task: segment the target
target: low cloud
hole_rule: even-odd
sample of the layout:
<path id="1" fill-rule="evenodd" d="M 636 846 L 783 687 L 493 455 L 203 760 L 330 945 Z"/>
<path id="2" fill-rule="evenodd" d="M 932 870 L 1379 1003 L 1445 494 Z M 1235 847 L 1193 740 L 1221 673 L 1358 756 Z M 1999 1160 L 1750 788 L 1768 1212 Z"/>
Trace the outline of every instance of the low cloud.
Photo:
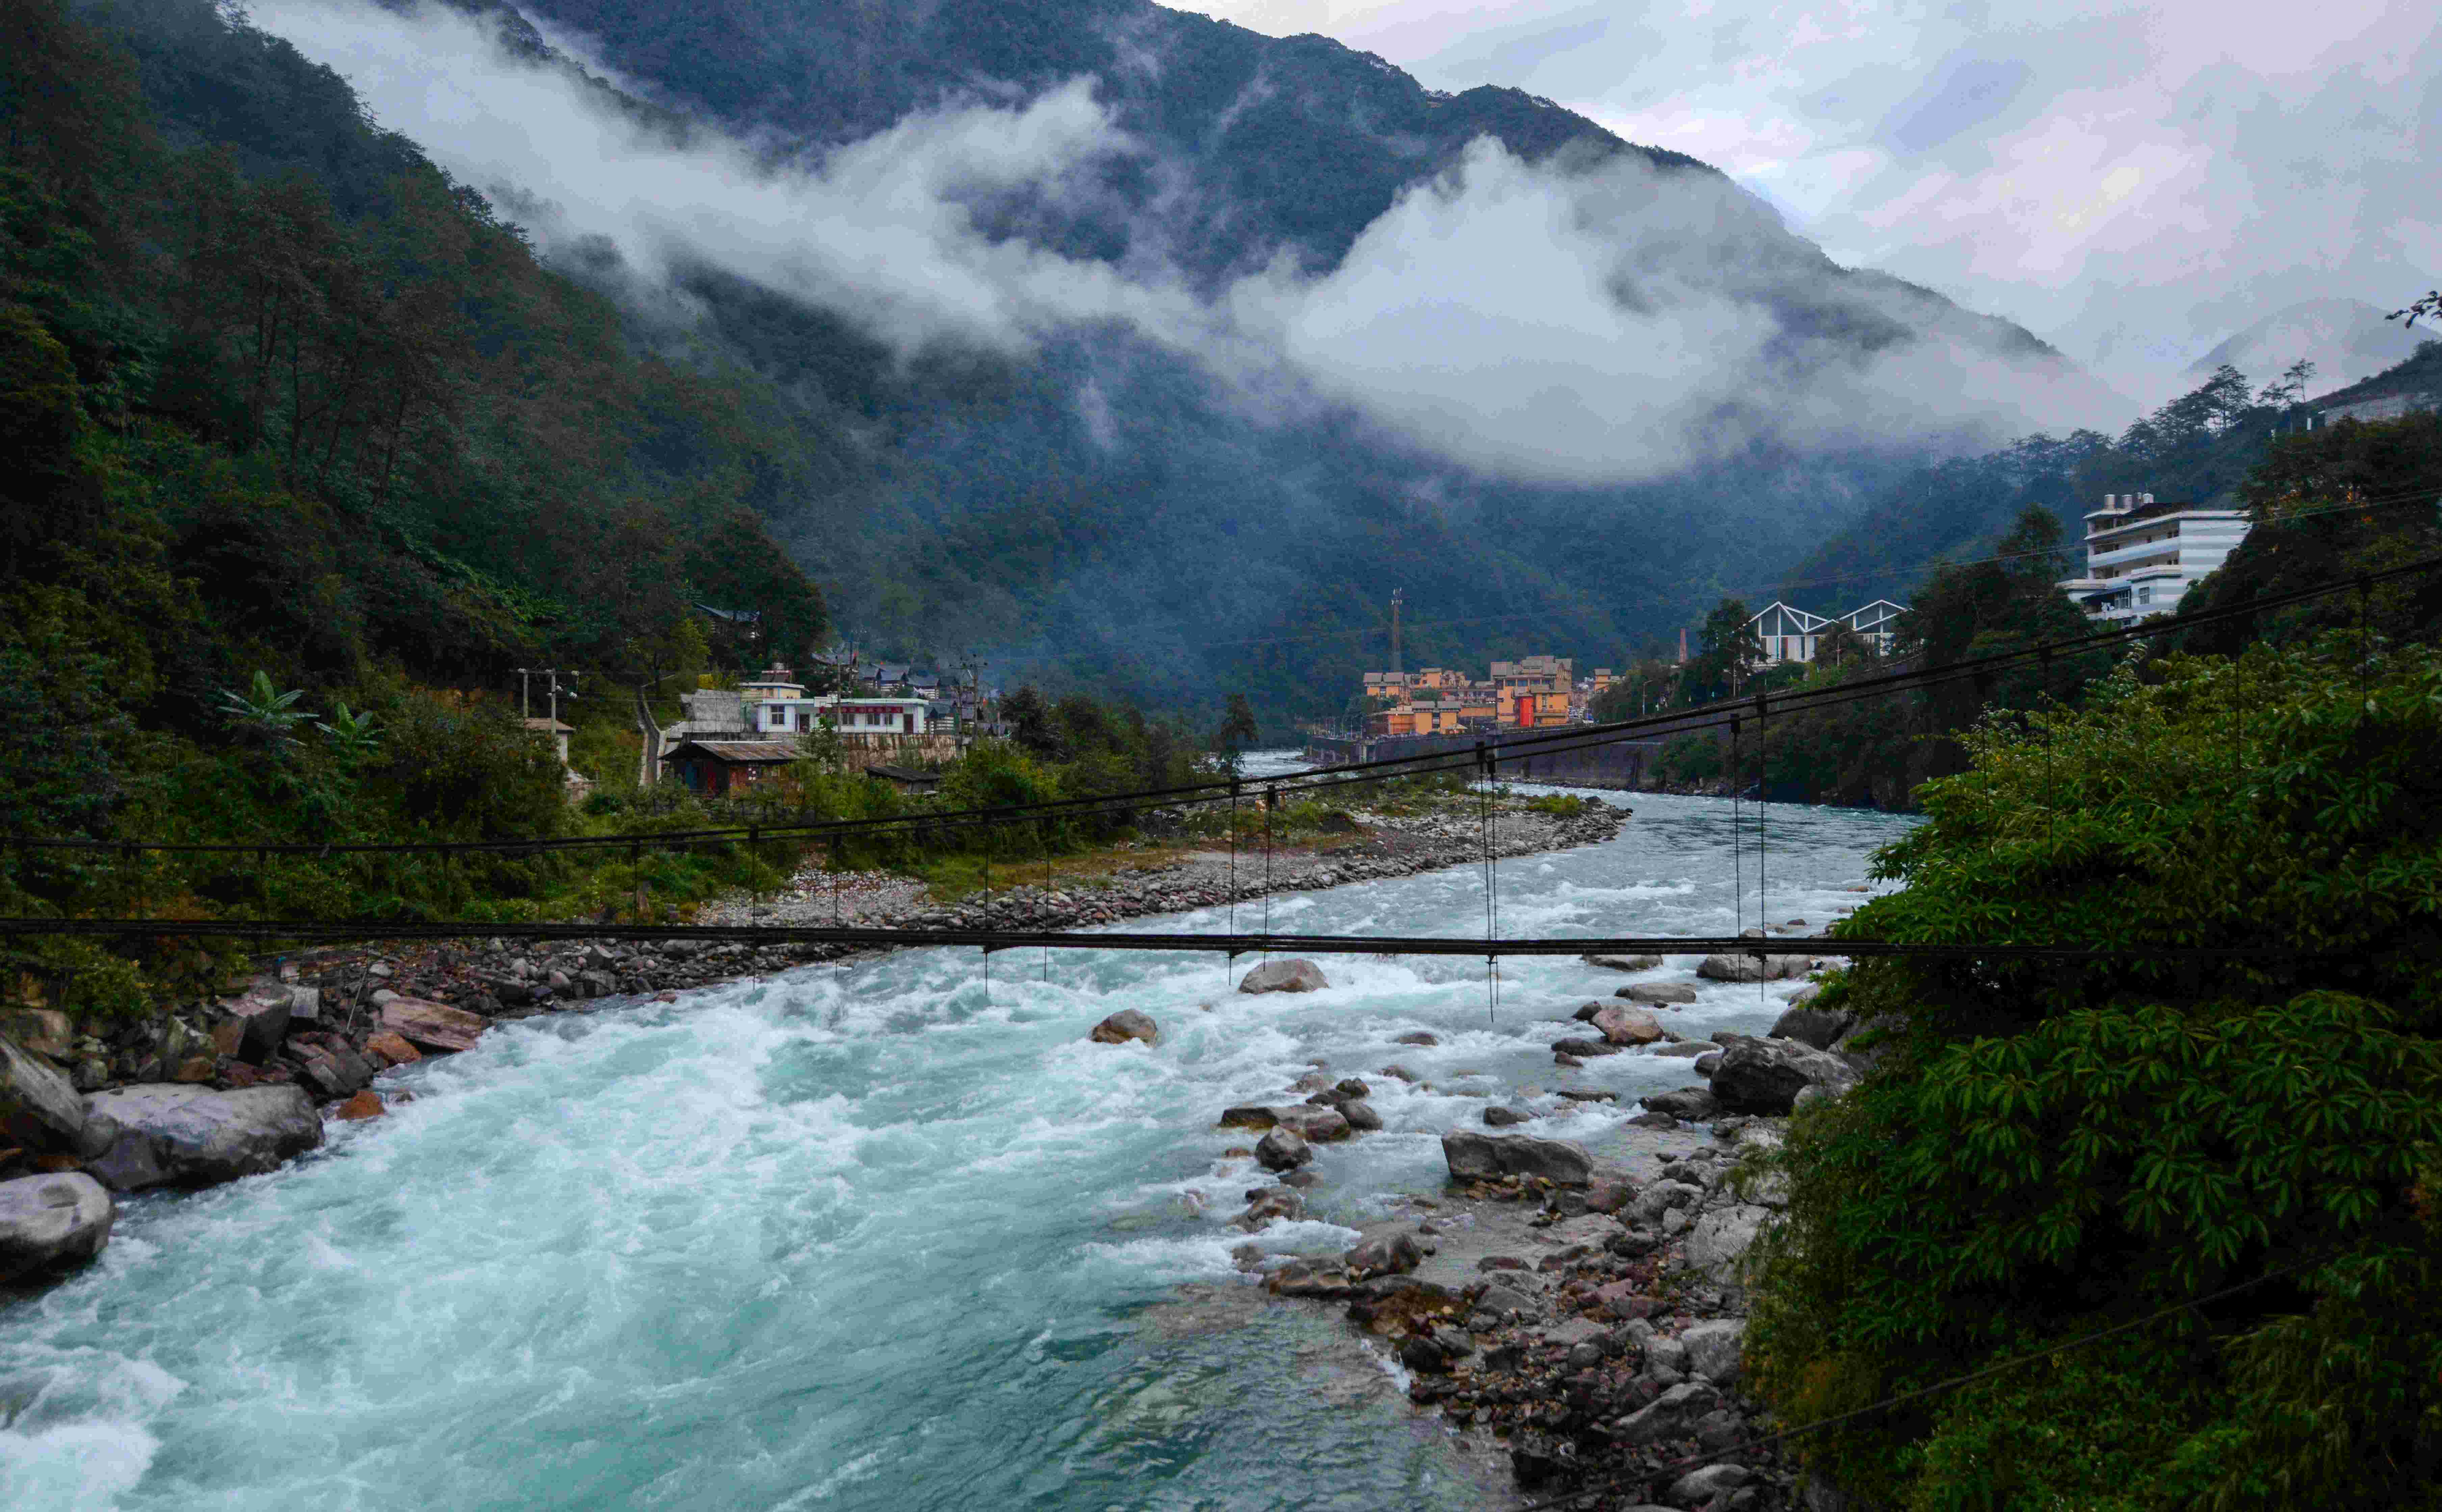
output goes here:
<path id="1" fill-rule="evenodd" d="M 609 106 L 597 86 L 508 55 L 489 25 L 446 9 L 396 12 L 352 0 L 257 0 L 252 19 L 347 77 L 378 118 L 529 227 L 546 252 L 592 257 L 615 246 L 635 287 L 666 286 L 686 264 L 705 264 L 848 318 L 906 354 L 945 342 L 1016 352 L 1076 325 L 1116 324 L 1194 359 L 1266 412 L 1343 405 L 1423 451 L 1497 477 L 1577 483 L 1645 482 L 1759 446 L 1796 448 L 1973 441 L 2119 418 L 2110 400 L 2074 375 L 1992 352 L 1989 337 L 1962 327 L 1867 351 L 1841 334 L 1879 323 L 1921 328 L 1925 312 L 1896 289 L 1844 279 L 1759 201 L 1710 174 L 1658 174 L 1634 158 L 1576 172 L 1528 166 L 1486 139 L 1441 179 L 1413 187 L 1364 232 L 1336 269 L 1309 274 L 1287 257 L 1206 300 L 1165 265 L 1073 259 L 993 230 L 988 208 L 1015 196 L 1053 206 L 1096 204 L 1100 168 L 1145 150 L 1117 128 L 1082 80 L 1019 105 L 978 103 L 913 116 L 881 135 L 816 156 L 762 148 L 699 130 L 678 145 Z M 1107 405 L 1098 390 L 1082 397 L 1098 440 L 1112 445 Z"/>

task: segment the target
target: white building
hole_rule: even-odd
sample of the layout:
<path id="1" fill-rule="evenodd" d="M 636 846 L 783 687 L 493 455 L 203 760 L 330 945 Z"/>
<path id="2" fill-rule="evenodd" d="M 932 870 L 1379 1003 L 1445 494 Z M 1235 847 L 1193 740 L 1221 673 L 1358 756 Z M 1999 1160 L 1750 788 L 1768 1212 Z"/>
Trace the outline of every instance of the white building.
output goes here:
<path id="1" fill-rule="evenodd" d="M 1906 607 L 1881 598 L 1833 620 L 1777 601 L 1747 621 L 1747 628 L 1760 647 L 1764 665 L 1813 662 L 1821 637 L 1837 623 L 1857 633 L 1877 654 L 1887 655 L 1893 647 L 1898 620 Z"/>
<path id="2" fill-rule="evenodd" d="M 2121 623 L 2176 611 L 2189 589 L 2221 565 L 2247 535 L 2251 524 L 2244 510 L 2156 501 L 2152 494 L 2107 495 L 2103 508 L 2086 514 L 2087 570 L 2084 575 L 2060 581 L 2059 587 L 2091 617 L 2105 623 Z"/>
<path id="3" fill-rule="evenodd" d="M 921 698 L 842 698 L 835 695 L 800 696 L 765 698 L 749 705 L 756 732 L 769 734 L 805 734 L 829 724 L 844 735 L 892 735 L 925 736 L 932 726 L 932 706 Z"/>

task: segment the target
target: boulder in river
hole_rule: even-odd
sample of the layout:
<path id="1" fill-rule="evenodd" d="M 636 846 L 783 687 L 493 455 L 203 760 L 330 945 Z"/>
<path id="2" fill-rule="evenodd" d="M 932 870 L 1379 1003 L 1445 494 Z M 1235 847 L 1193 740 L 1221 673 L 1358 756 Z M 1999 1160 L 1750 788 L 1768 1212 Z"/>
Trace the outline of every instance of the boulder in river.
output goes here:
<path id="1" fill-rule="evenodd" d="M 1697 968 L 1697 975 L 1710 980 L 1733 982 L 1752 982 L 1801 977 L 1807 975 L 1810 965 L 1806 956 L 1736 954 L 1707 956 Z"/>
<path id="2" fill-rule="evenodd" d="M 117 1191 L 134 1191 L 162 1185 L 204 1186 L 266 1172 L 323 1141 L 323 1126 L 305 1089 L 290 1084 L 220 1091 L 182 1084 L 149 1084 L 92 1094 L 84 1100 L 86 1120 L 79 1141 L 87 1171 Z"/>
<path id="3" fill-rule="evenodd" d="M 1293 1128 L 1277 1126 L 1267 1132 L 1255 1147 L 1255 1159 L 1267 1169 L 1278 1172 L 1290 1171 L 1305 1164 L 1313 1158 L 1311 1147 Z"/>
<path id="4" fill-rule="evenodd" d="M 1093 1043 L 1117 1045 L 1139 1041 L 1150 1046 L 1157 1044 L 1158 1039 L 1158 1024 L 1149 1015 L 1137 1010 L 1122 1010 L 1108 1016 L 1094 1027 L 1089 1036 Z"/>
<path id="5" fill-rule="evenodd" d="M 1579 957 L 1587 964 L 1601 968 L 1625 972 L 1637 972 L 1661 968 L 1665 964 L 1663 956 L 1653 955 L 1624 955 L 1591 953 Z"/>
<path id="6" fill-rule="evenodd" d="M 1402 1274 L 1414 1270 L 1424 1262 L 1425 1255 L 1422 1246 L 1412 1233 L 1404 1230 L 1367 1238 L 1344 1253 L 1343 1264 L 1352 1280 L 1360 1281 L 1382 1275 Z"/>
<path id="7" fill-rule="evenodd" d="M 0 1139 L 9 1146 L 43 1153 L 76 1149 L 85 1120 L 83 1102 L 69 1081 L 47 1064 L 5 1038 L 0 1038 Z"/>
<path id="8" fill-rule="evenodd" d="M 1467 1130 L 1450 1130 L 1441 1139 L 1452 1180 L 1485 1180 L 1505 1175 L 1540 1176 L 1561 1185 L 1583 1187 L 1591 1182 L 1594 1167 L 1592 1157 L 1583 1147 L 1570 1141 L 1520 1135 L 1492 1136 Z"/>
<path id="9" fill-rule="evenodd" d="M 1696 1002 L 1698 995 L 1696 989 L 1684 983 L 1631 984 L 1616 991 L 1614 996 L 1635 1003 L 1650 1006 L 1673 1006 Z"/>
<path id="10" fill-rule="evenodd" d="M 1497 1127 L 1514 1126 L 1530 1120 L 1534 1116 L 1531 1112 L 1500 1104 L 1488 1104 L 1483 1111 L 1483 1120 L 1486 1126 Z"/>
<path id="11" fill-rule="evenodd" d="M 1437 1047 L 1440 1043 L 1437 1035 L 1426 1030 L 1416 1030 L 1400 1034 L 1394 1038 L 1394 1043 L 1397 1044 L 1422 1047 Z"/>
<path id="12" fill-rule="evenodd" d="M 0 1182 L 0 1283 L 14 1283 L 74 1268 L 98 1257 L 107 1241 L 115 1215 L 115 1202 L 109 1192 L 87 1174 L 72 1172 L 32 1175 Z"/>
<path id="13" fill-rule="evenodd" d="M 422 999 L 401 996 L 382 1005 L 382 1029 L 402 1037 L 422 1051 L 428 1053 L 452 1053 L 471 1049 L 488 1024 L 476 1013 Z"/>
<path id="14" fill-rule="evenodd" d="M 1662 1040 L 1663 1030 L 1651 1015 L 1635 1009 L 1617 1006 L 1608 1006 L 1601 1009 L 1590 1022 L 1610 1045 L 1624 1047 L 1649 1045 Z"/>
<path id="15" fill-rule="evenodd" d="M 1237 991 L 1243 993 L 1303 993 L 1327 988 L 1330 984 L 1321 970 L 1312 961 L 1299 958 L 1285 958 L 1266 962 L 1249 971 L 1238 985 Z"/>
<path id="16" fill-rule="evenodd" d="M 1310 1105 L 1327 1107 L 1339 1114 L 1353 1132 L 1376 1132 L 1385 1127 L 1381 1119 L 1365 1099 L 1349 1097 L 1334 1088 L 1319 1092 L 1307 1100 Z"/>
<path id="17" fill-rule="evenodd" d="M 1603 1039 L 1563 1038 L 1554 1042 L 1551 1047 L 1556 1054 L 1575 1057 L 1580 1060 L 1591 1057 L 1600 1057 L 1620 1053 L 1620 1047 Z"/>
<path id="18" fill-rule="evenodd" d="M 1834 1096 L 1851 1088 L 1858 1079 L 1854 1069 L 1839 1057 L 1796 1041 L 1727 1036 L 1719 1065 L 1711 1070 L 1712 1093 L 1723 1111 L 1765 1115 L 1782 1115 L 1791 1112 L 1800 1090 L 1814 1085 Z"/>
<path id="19" fill-rule="evenodd" d="M 1277 1106 L 1271 1109 L 1277 1126 L 1292 1130 L 1305 1139 L 1314 1142 L 1331 1142 L 1349 1139 L 1353 1127 L 1340 1109 L 1327 1105 L 1308 1103 Z"/>

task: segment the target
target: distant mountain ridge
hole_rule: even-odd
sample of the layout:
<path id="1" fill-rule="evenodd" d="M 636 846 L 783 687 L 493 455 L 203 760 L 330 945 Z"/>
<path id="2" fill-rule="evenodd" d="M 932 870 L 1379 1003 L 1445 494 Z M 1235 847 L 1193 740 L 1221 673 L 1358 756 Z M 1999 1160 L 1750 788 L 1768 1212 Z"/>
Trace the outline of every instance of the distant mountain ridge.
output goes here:
<path id="1" fill-rule="evenodd" d="M 2330 298 L 2298 302 L 2268 315 L 2228 337 L 2188 366 L 2188 373 L 2201 379 L 2225 363 L 2236 368 L 2259 385 L 2272 381 L 2292 363 L 2304 359 L 2316 364 L 2315 387 L 2342 387 L 2366 380 L 2410 358 L 2419 346 L 2419 337 L 2374 305 L 2357 299 Z"/>
<path id="2" fill-rule="evenodd" d="M 750 365 L 792 408 L 793 447 L 824 481 L 812 494 L 753 481 L 747 495 L 822 585 L 841 624 L 869 650 L 910 659 L 985 651 L 1004 682 L 1030 676 L 1196 711 L 1243 687 L 1273 721 L 1335 712 L 1361 668 L 1380 664 L 1383 602 L 1394 586 L 1408 591 L 1411 657 L 1456 663 L 1554 649 L 1599 664 L 1667 639 L 1726 592 L 1753 593 L 1938 448 L 1973 448 L 1969 433 L 1909 432 L 1821 443 L 1704 438 L 1702 459 L 1673 475 L 1617 482 L 1528 482 L 1466 464 L 1343 408 L 1254 416 L 1212 374 L 1175 350 L 1111 325 L 1047 334 L 1028 354 L 896 353 L 846 304 L 810 302 L 708 262 L 677 268 L 694 325 L 682 332 L 641 317 L 631 337 L 684 360 Z M 472 0 L 529 60 L 590 70 L 592 91 L 676 138 L 702 124 L 773 155 L 848 148 L 945 101 L 1013 107 L 1082 76 L 1137 152 L 1104 158 L 1074 194 L 996 197 L 975 209 L 990 236 L 1129 271 L 1156 261 L 1208 294 L 1285 257 L 1310 281 L 1343 264 L 1409 195 L 1442 192 L 1484 137 L 1564 178 L 1631 161 L 1662 184 L 1702 187 L 1707 220 L 1672 228 L 1741 311 L 1766 312 L 1772 331 L 1740 405 L 1800 411 L 1776 390 L 1827 365 L 1939 345 L 2035 384 L 2076 377 L 2073 367 L 2029 333 L 1880 273 L 1841 268 L 1716 171 L 1682 155 L 1633 146 L 1546 100 L 1492 86 L 1439 96 L 1383 62 L 1320 37 L 1275 39 L 1130 0 L 950 1 L 913 9 L 720 0 L 681 8 L 616 0 L 538 0 L 522 11 Z M 232 123 L 266 171 L 358 159 L 283 147 L 284 122 Z M 174 72 L 179 44 L 165 40 L 204 0 L 116 0 L 156 18 L 146 46 L 159 72 Z M 580 245 L 555 256 L 565 271 L 615 292 L 629 273 Z M 1491 370 L 1475 400 L 1516 407 L 1515 379 Z M 1904 388 L 1892 393 L 1894 428 L 1913 423 Z M 1943 368 L 1929 380 L 1954 390 L 1976 379 Z M 199 140 L 220 130 L 191 111 Z"/>

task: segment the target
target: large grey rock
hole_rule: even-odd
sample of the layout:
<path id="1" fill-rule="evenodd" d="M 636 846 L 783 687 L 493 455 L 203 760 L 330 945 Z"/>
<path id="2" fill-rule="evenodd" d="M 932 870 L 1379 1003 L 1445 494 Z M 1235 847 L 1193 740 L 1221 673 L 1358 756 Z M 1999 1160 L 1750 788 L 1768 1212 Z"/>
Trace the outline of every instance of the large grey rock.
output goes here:
<path id="1" fill-rule="evenodd" d="M 203 1186 L 271 1171 L 289 1158 L 323 1143 L 322 1123 L 305 1089 L 290 1084 L 217 1091 L 195 1085 L 151 1084 L 93 1094 L 84 1099 L 85 1123 L 78 1143 L 87 1170 L 116 1191 L 134 1191 L 160 1185 Z"/>
<path id="2" fill-rule="evenodd" d="M 1785 1011 L 1770 1029 L 1770 1037 L 1796 1041 L 1816 1049 L 1828 1051 L 1854 1022 L 1853 1016 L 1846 1012 L 1798 1004 Z"/>
<path id="3" fill-rule="evenodd" d="M 1151 1046 L 1158 1042 L 1158 1028 L 1156 1020 L 1140 1011 L 1122 1010 L 1108 1016 L 1094 1027 L 1089 1035 L 1090 1041 L 1100 1044 L 1126 1044 L 1136 1040 Z"/>
<path id="4" fill-rule="evenodd" d="M 1796 1041 L 1724 1036 L 1725 1043 L 1719 1065 L 1710 1071 L 1713 1095 L 1723 1111 L 1765 1115 L 1791 1113 L 1799 1091 L 1813 1084 L 1833 1095 L 1849 1090 L 1859 1080 L 1856 1071 L 1843 1059 Z"/>
<path id="5" fill-rule="evenodd" d="M 1676 1180 L 1661 1179 L 1650 1183 L 1630 1203 L 1629 1215 L 1639 1226 L 1649 1226 L 1658 1223 L 1664 1213 L 1675 1210 L 1692 1208 L 1702 1201 L 1704 1193 L 1700 1186 Z"/>
<path id="6" fill-rule="evenodd" d="M 1360 1097 L 1351 1097 L 1333 1087 L 1318 1093 L 1308 1100 L 1309 1104 L 1326 1107 L 1338 1112 L 1353 1132 L 1376 1132 L 1384 1127 L 1380 1115 L 1373 1109 L 1368 1100 Z"/>
<path id="7" fill-rule="evenodd" d="M 1330 1142 L 1349 1139 L 1353 1126 L 1342 1112 L 1336 1107 L 1306 1103 L 1275 1106 L 1271 1109 L 1276 1126 L 1288 1129 L 1309 1141 Z"/>
<path id="8" fill-rule="evenodd" d="M 1580 957 L 1585 963 L 1601 968 L 1625 972 L 1636 972 L 1657 969 L 1665 964 L 1663 956 L 1651 955 L 1619 955 L 1590 953 Z"/>
<path id="9" fill-rule="evenodd" d="M 1344 1253 L 1343 1262 L 1352 1280 L 1363 1280 L 1381 1275 L 1401 1274 L 1414 1270 L 1424 1262 L 1425 1255 L 1422 1246 L 1412 1233 L 1403 1230 L 1393 1233 L 1376 1235 L 1363 1241 Z"/>
<path id="10" fill-rule="evenodd" d="M 1575 1142 L 1522 1135 L 1492 1136 L 1469 1130 L 1452 1130 L 1443 1135 L 1442 1143 L 1451 1177 L 1456 1180 L 1481 1180 L 1505 1175 L 1540 1176 L 1563 1186 L 1585 1186 L 1591 1183 L 1595 1164 L 1587 1151 Z"/>
<path id="11" fill-rule="evenodd" d="M 1719 1392 L 1702 1382 L 1686 1382 L 1669 1387 L 1656 1400 L 1619 1422 L 1614 1442 L 1635 1448 L 1683 1435 L 1695 1419 L 1713 1409 L 1720 1401 Z"/>
<path id="12" fill-rule="evenodd" d="M 1697 975 L 1711 980 L 1736 982 L 1766 981 L 1805 976 L 1810 968 L 1808 957 L 1801 956 L 1758 956 L 1740 954 L 1724 954 L 1706 956 L 1697 968 Z"/>
<path id="13" fill-rule="evenodd" d="M 1555 1041 L 1551 1047 L 1555 1054 L 1572 1056 L 1579 1059 L 1595 1058 L 1621 1053 L 1622 1047 L 1606 1040 L 1571 1037 Z"/>
<path id="14" fill-rule="evenodd" d="M 1321 990 L 1329 986 L 1326 976 L 1313 961 L 1303 959 L 1279 959 L 1263 963 L 1248 973 L 1238 985 L 1237 991 L 1243 993 L 1262 993 L 1281 992 L 1301 993 Z"/>
<path id="15" fill-rule="evenodd" d="M 1650 1110 L 1688 1120 L 1710 1120 L 1719 1109 L 1713 1092 L 1702 1087 L 1686 1087 L 1640 1098 L 1641 1104 Z"/>
<path id="16" fill-rule="evenodd" d="M 1744 1320 L 1725 1319 L 1696 1323 L 1686 1330 L 1680 1338 L 1687 1352 L 1688 1370 L 1717 1386 L 1726 1387 L 1736 1383 L 1741 1371 Z"/>
<path id="17" fill-rule="evenodd" d="M 72 1268 L 95 1259 L 107 1242 L 115 1214 L 115 1203 L 109 1192 L 84 1173 L 62 1173 L 0 1181 L 0 1282 L 15 1282 Z"/>
<path id="18" fill-rule="evenodd" d="M 1698 996 L 1697 989 L 1683 983 L 1631 984 L 1617 990 L 1614 996 L 1632 1002 L 1649 1006 L 1673 1006 L 1694 1003 Z"/>
<path id="19" fill-rule="evenodd" d="M 1284 1125 L 1267 1131 L 1255 1147 L 1255 1158 L 1267 1169 L 1278 1172 L 1291 1171 L 1313 1159 L 1311 1146 L 1294 1130 Z"/>
<path id="20" fill-rule="evenodd" d="M 1743 1258 L 1772 1217 L 1770 1210 L 1758 1205 L 1738 1205 L 1704 1214 L 1697 1220 L 1684 1244 L 1684 1265 L 1725 1287 L 1740 1284 Z"/>
<path id="21" fill-rule="evenodd" d="M 76 1149 L 86 1117 L 82 1100 L 65 1076 L 9 1040 L 0 1037 L 0 1140 L 10 1146 L 44 1153 L 62 1152 Z"/>
<path id="22" fill-rule="evenodd" d="M 1753 1477 L 1751 1470 L 1734 1464 L 1716 1464 L 1692 1470 L 1672 1483 L 1667 1493 L 1667 1504 L 1677 1508 L 1696 1508 L 1709 1505 L 1718 1498 L 1744 1486 Z"/>
<path id="23" fill-rule="evenodd" d="M 1601 1009 L 1590 1021 L 1609 1044 L 1622 1047 L 1649 1045 L 1662 1040 L 1664 1031 L 1651 1015 L 1637 1009 L 1608 1005 Z"/>

